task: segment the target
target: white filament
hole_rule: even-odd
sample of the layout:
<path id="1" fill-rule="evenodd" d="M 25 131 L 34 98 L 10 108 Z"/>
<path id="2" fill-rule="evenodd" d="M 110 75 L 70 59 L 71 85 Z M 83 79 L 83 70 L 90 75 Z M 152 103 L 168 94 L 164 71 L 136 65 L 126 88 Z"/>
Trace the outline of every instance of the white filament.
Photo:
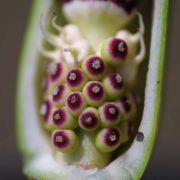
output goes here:
<path id="1" fill-rule="evenodd" d="M 143 35 L 144 35 L 145 29 L 143 19 L 141 14 L 139 13 L 138 12 L 139 20 L 139 24 L 140 28 L 139 29 L 139 34 L 140 48 L 141 48 L 139 54 L 136 55 L 134 60 L 136 60 L 134 61 L 138 64 L 141 63 L 145 56 L 146 51 L 145 46 Z"/>
<path id="2" fill-rule="evenodd" d="M 57 30 L 58 32 L 62 32 L 63 28 L 56 23 L 57 16 L 54 16 L 52 20 L 52 24 L 53 28 Z"/>

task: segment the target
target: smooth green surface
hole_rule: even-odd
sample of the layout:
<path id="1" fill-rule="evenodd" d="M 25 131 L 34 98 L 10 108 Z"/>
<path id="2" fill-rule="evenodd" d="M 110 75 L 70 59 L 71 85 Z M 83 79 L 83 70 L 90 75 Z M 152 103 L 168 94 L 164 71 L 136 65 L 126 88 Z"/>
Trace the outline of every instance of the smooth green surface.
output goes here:
<path id="1" fill-rule="evenodd" d="M 29 24 L 27 33 L 21 58 L 21 62 L 18 80 L 17 101 L 17 138 L 19 147 L 24 157 L 25 167 L 24 171 L 29 176 L 34 176 L 42 179 L 46 177 L 48 179 L 59 179 L 67 177 L 69 172 L 72 171 L 70 174 L 75 171 L 74 168 L 69 168 L 64 171 L 63 165 L 59 166 L 57 162 L 55 162 L 51 156 L 52 152 L 49 143 L 39 125 L 36 121 L 37 116 L 35 98 L 35 81 L 34 77 L 36 64 L 35 59 L 37 59 L 38 53 L 37 48 L 41 43 L 42 37 L 40 36 L 39 23 L 39 19 L 40 15 L 43 11 L 47 12 L 51 3 L 48 1 L 38 0 L 40 1 L 35 1 L 32 10 L 31 19 Z M 159 0 L 155 2 L 151 45 L 149 67 L 149 71 L 147 77 L 145 96 L 145 103 L 142 121 L 139 130 L 143 132 L 145 136 L 143 143 L 141 143 L 134 141 L 131 147 L 124 155 L 117 159 L 104 169 L 95 173 L 89 173 L 94 175 L 89 176 L 87 172 L 77 171 L 79 172 L 78 176 L 89 179 L 93 179 L 93 177 L 104 180 L 109 178 L 120 179 L 140 179 L 148 163 L 154 144 L 156 138 L 160 108 L 164 62 L 164 54 L 167 24 L 168 4 L 168 0 Z M 48 164 L 44 163 L 48 161 Z M 74 176 L 68 176 L 72 178 Z"/>
<path id="2" fill-rule="evenodd" d="M 167 33 L 168 20 L 169 0 L 161 0 L 162 4 L 161 11 L 159 9 L 157 5 L 154 16 L 154 18 L 152 31 L 152 35 L 154 34 L 151 40 L 152 45 L 151 46 L 150 56 L 150 60 L 154 59 L 155 62 L 157 58 L 159 61 L 157 64 L 157 78 L 155 83 L 156 89 L 155 99 L 156 103 L 154 105 L 154 118 L 153 116 L 154 125 L 152 126 L 154 131 L 152 133 L 152 138 L 150 144 L 152 143 L 152 144 L 149 148 L 149 150 L 147 147 L 147 156 L 142 163 L 140 170 L 137 174 L 137 179 L 141 177 L 143 174 L 150 158 L 153 150 L 154 144 L 156 140 L 158 131 L 159 119 L 160 119 L 161 105 L 162 92 L 163 84 L 163 78 L 165 65 L 165 61 L 166 57 L 165 58 L 166 53 L 165 53 Z M 158 52 L 155 57 L 153 55 L 155 48 Z M 159 16 L 159 19 L 155 19 L 156 15 Z M 149 72 L 148 76 L 152 76 L 151 72 Z M 157 41 L 157 45 L 155 42 L 153 46 L 153 41 Z M 150 67 L 151 63 L 148 68 L 153 68 L 153 66 L 151 66 Z M 155 35 L 157 33 L 159 34 Z M 158 47 L 159 44 L 159 49 Z"/>
<path id="3" fill-rule="evenodd" d="M 142 176 L 147 166 L 151 156 L 157 136 L 161 109 L 162 87 L 163 89 L 163 79 L 165 63 L 165 56 L 166 40 L 168 13 L 169 5 L 169 1 L 167 0 L 162 0 L 159 6 L 157 4 L 156 7 L 155 12 L 153 20 L 152 35 L 151 42 L 150 59 L 149 68 L 154 68 L 152 60 L 153 61 L 158 61 L 156 69 L 157 76 L 156 80 L 153 85 L 155 86 L 154 104 L 153 103 L 154 109 L 153 107 L 154 111 L 152 121 L 154 122 L 152 126 L 151 139 L 149 143 L 149 147 L 146 147 L 146 158 L 142 161 L 141 166 L 137 172 L 136 176 L 138 180 L 141 176 Z M 153 71 L 149 70 L 148 75 L 147 84 L 147 88 L 151 89 L 150 84 L 148 87 L 148 80 L 150 81 L 152 75 L 153 77 Z M 158 54 L 153 54 L 156 52 Z M 161 8 L 158 7 L 161 5 Z M 148 93 L 148 90 L 145 92 Z M 157 19 L 154 17 L 158 17 Z M 157 0 L 156 3 L 158 4 Z M 156 41 L 156 43 L 153 42 Z"/>

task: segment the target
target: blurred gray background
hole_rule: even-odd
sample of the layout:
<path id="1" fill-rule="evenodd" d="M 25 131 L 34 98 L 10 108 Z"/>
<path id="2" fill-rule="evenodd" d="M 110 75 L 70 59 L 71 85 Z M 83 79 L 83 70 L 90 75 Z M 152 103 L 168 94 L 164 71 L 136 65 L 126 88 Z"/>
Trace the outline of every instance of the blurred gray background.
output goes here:
<path id="1" fill-rule="evenodd" d="M 19 180 L 26 179 L 21 172 L 21 158 L 16 148 L 15 139 L 15 129 L 14 131 L 15 124 L 14 107 L 16 79 L 17 69 L 19 54 L 21 48 L 22 40 L 26 25 L 31 3 L 29 0 L 24 0 L 6 1 L 1 0 L 0 3 L 0 179 L 4 180 L 17 179 Z M 144 180 L 157 180 L 161 179 L 174 180 L 180 180 L 180 95 L 179 97 L 180 91 L 180 0 L 170 0 L 171 5 L 170 9 L 171 11 L 169 19 L 168 41 L 165 82 L 163 93 L 163 100 L 162 113 L 160 125 L 160 129 L 157 144 L 151 161 L 143 177 Z"/>

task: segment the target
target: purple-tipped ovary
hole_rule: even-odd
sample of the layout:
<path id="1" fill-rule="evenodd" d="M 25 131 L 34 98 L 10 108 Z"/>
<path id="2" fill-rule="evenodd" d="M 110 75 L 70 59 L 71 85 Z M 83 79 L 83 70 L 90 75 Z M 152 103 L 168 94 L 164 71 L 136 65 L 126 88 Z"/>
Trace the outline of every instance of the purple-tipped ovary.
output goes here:
<path id="1" fill-rule="evenodd" d="M 66 105 L 70 113 L 71 113 L 75 116 L 78 116 L 82 110 L 83 110 L 86 105 L 86 104 L 83 94 L 80 92 L 74 92 L 72 93 L 68 96 L 66 101 Z"/>
<path id="2" fill-rule="evenodd" d="M 97 133 L 95 143 L 96 143 L 96 147 L 101 151 L 104 152 L 111 152 L 118 148 L 121 142 L 121 137 L 120 130 L 117 128 L 105 128 L 101 130 Z"/>
<path id="3" fill-rule="evenodd" d="M 109 43 L 109 52 L 112 57 L 120 61 L 126 60 L 124 59 L 126 58 L 128 51 L 128 47 L 126 43 L 126 42 L 121 39 L 116 38 L 112 38 Z"/>
<path id="4" fill-rule="evenodd" d="M 116 73 L 113 73 L 109 75 L 109 79 L 110 83 L 114 89 L 122 90 L 121 89 L 123 88 L 123 84 L 122 77 L 121 78 L 120 74 Z"/>
<path id="5" fill-rule="evenodd" d="M 67 76 L 67 83 L 69 87 L 73 90 L 81 90 L 81 89 L 85 83 L 86 78 L 85 77 L 85 76 L 81 70 L 77 69 L 74 69 L 70 71 Z"/>
<path id="6" fill-rule="evenodd" d="M 79 118 L 79 124 L 81 128 L 87 131 L 92 131 L 97 129 L 99 125 L 100 119 L 99 121 L 98 111 L 94 108 L 88 107 L 88 108 L 84 110 L 81 114 Z"/>
<path id="7" fill-rule="evenodd" d="M 107 144 L 109 146 L 114 146 L 118 144 L 120 139 L 120 133 L 118 129 L 116 128 L 111 128 L 107 129 L 106 133 L 104 135 L 104 140 L 105 144 Z"/>
<path id="8" fill-rule="evenodd" d="M 64 149 L 65 148 L 70 144 L 70 140 L 68 134 L 64 131 L 56 131 L 53 135 L 53 142 L 56 147 L 60 149 Z"/>
<path id="9" fill-rule="evenodd" d="M 122 107 L 125 113 L 129 113 L 130 112 L 132 107 L 130 99 L 126 96 L 122 96 L 120 99 L 120 103 L 122 104 Z"/>
<path id="10" fill-rule="evenodd" d="M 103 103 L 104 102 L 106 97 L 106 93 L 105 93 L 103 84 L 97 81 L 91 81 L 87 83 L 83 90 L 83 93 L 85 97 L 88 104 L 96 107 Z"/>
<path id="11" fill-rule="evenodd" d="M 105 105 L 104 110 L 104 114 L 107 120 L 112 121 L 117 120 L 119 116 L 120 113 L 119 110 L 115 104 L 114 104 L 108 103 L 110 104 Z"/>
<path id="12" fill-rule="evenodd" d="M 116 67 L 122 65 L 127 58 L 128 54 L 128 48 L 127 44 L 124 40 L 117 38 L 110 38 L 106 40 L 105 40 L 101 47 L 101 55 L 103 58 L 107 63 L 108 64 Z"/>
<path id="13" fill-rule="evenodd" d="M 53 91 L 53 101 L 57 102 L 58 100 L 59 102 L 60 98 L 61 100 L 64 95 L 65 91 L 66 90 L 65 85 L 61 85 L 56 87 L 55 87 Z"/>
<path id="14" fill-rule="evenodd" d="M 51 139 L 52 143 L 55 147 L 58 150 L 65 153 L 68 152 L 72 152 L 77 149 L 77 148 L 79 144 L 79 139 L 75 132 L 71 130 L 55 130 L 52 134 Z"/>
<path id="15" fill-rule="evenodd" d="M 53 122 L 57 127 L 61 127 L 63 124 L 63 123 L 67 121 L 67 118 L 66 113 L 64 109 L 60 109 L 56 110 L 53 114 Z"/>
<path id="16" fill-rule="evenodd" d="M 53 98 L 53 102 L 55 106 L 56 104 L 56 107 L 60 107 L 64 106 L 66 98 L 70 92 L 70 90 L 66 84 L 61 84 L 61 85 L 54 87 L 53 92 L 53 96 L 52 96 Z"/>
<path id="17" fill-rule="evenodd" d="M 70 109 L 75 110 L 79 108 L 82 104 L 82 100 L 83 102 L 82 98 L 79 93 L 72 93 L 72 94 L 68 96 L 67 100 L 67 104 Z"/>
<path id="18" fill-rule="evenodd" d="M 61 62 L 57 63 L 50 63 L 48 69 L 48 73 L 49 71 L 50 78 L 53 83 L 62 82 L 66 79 L 65 78 L 67 72 L 67 68 L 65 63 L 64 62 Z"/>
<path id="19" fill-rule="evenodd" d="M 109 74 L 105 79 L 104 77 L 103 83 L 106 91 L 108 95 L 109 100 L 114 100 L 118 98 L 122 93 L 124 91 L 124 87 L 122 78 L 120 74 L 118 73 L 113 73 Z"/>
<path id="20" fill-rule="evenodd" d="M 92 84 L 91 82 L 87 88 L 87 92 L 89 96 L 91 99 L 96 101 L 97 100 L 103 99 L 102 98 L 104 93 L 104 89 L 102 85 L 100 83 L 96 82 L 92 82 Z"/>
<path id="21" fill-rule="evenodd" d="M 102 78 L 104 75 L 106 70 L 106 66 L 104 61 L 101 57 L 97 56 L 90 56 L 89 58 L 84 61 L 83 65 L 83 69 L 90 79 L 94 80 L 98 80 Z"/>
<path id="22" fill-rule="evenodd" d="M 51 101 L 49 100 L 45 100 L 40 109 L 40 114 L 44 119 L 45 123 L 48 123 L 49 118 L 50 118 L 52 106 L 51 108 Z"/>
<path id="23" fill-rule="evenodd" d="M 117 104 L 119 107 L 122 113 L 124 121 L 125 120 L 131 119 L 134 120 L 135 118 L 135 116 L 137 112 L 137 106 L 134 98 L 132 94 L 130 93 L 126 93 L 125 95 L 121 96 L 119 102 L 117 102 Z"/>
<path id="24" fill-rule="evenodd" d="M 78 124 L 76 119 L 73 118 L 73 116 L 70 116 L 72 115 L 68 112 L 66 107 L 63 107 L 57 110 L 53 113 L 53 123 L 55 127 L 55 128 L 60 129 L 74 129 L 76 128 Z"/>
<path id="25" fill-rule="evenodd" d="M 50 69 L 49 70 L 50 76 L 52 81 L 57 81 L 55 80 L 59 78 L 60 75 L 61 77 L 62 71 L 62 67 L 63 69 L 62 64 L 63 63 L 56 63 L 58 64 L 52 63 L 54 64 L 50 64 Z"/>
<path id="26" fill-rule="evenodd" d="M 116 125 L 120 122 L 121 118 L 120 110 L 118 106 L 114 103 L 106 103 L 99 108 L 99 112 L 101 120 L 101 125 L 104 127 L 112 127 Z"/>

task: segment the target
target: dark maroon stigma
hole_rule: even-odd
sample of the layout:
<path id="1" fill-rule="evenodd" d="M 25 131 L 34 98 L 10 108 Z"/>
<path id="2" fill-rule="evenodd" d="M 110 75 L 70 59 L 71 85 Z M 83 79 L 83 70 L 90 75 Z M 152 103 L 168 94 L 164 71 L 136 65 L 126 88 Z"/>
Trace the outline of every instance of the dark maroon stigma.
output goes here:
<path id="1" fill-rule="evenodd" d="M 58 109 L 60 110 L 56 110 L 53 114 L 53 121 L 56 126 L 61 126 L 66 120 L 66 114 L 63 109 Z"/>
<path id="2" fill-rule="evenodd" d="M 81 1 L 103 1 L 107 2 L 105 1 L 110 1 L 119 6 L 120 7 L 122 7 L 127 13 L 131 13 L 133 9 L 137 6 L 138 2 L 138 0 L 78 0 Z M 71 2 L 75 0 L 64 0 L 65 3 Z"/>
<path id="3" fill-rule="evenodd" d="M 62 63 L 57 63 L 55 64 L 50 64 L 50 69 L 49 70 L 50 76 L 52 81 L 56 81 L 61 75 L 63 72 L 62 73 L 63 69 L 62 71 L 63 67 Z"/>
<path id="4" fill-rule="evenodd" d="M 104 109 L 104 114 L 107 120 L 108 119 L 110 121 L 114 121 L 115 120 L 116 122 L 120 113 L 119 109 L 118 108 L 115 104 L 111 103 L 113 104 L 110 103 L 106 105 Z"/>
<path id="5" fill-rule="evenodd" d="M 120 133 L 118 129 L 116 128 L 109 128 L 105 135 L 105 139 L 103 140 L 105 140 L 105 144 L 107 144 L 109 146 L 113 146 L 119 143 L 120 135 Z"/>
<path id="6" fill-rule="evenodd" d="M 88 129 L 91 129 L 97 126 L 98 122 L 98 120 L 95 114 L 91 112 L 87 112 L 83 113 L 80 117 L 80 122 L 82 125 L 84 127 Z"/>
<path id="7" fill-rule="evenodd" d="M 67 101 L 67 105 L 73 110 L 79 109 L 79 108 L 82 104 L 83 102 L 81 101 L 83 101 L 81 96 L 79 95 L 81 94 L 74 92 L 76 93 L 72 93 L 69 97 L 68 95 Z"/>
<path id="8" fill-rule="evenodd" d="M 87 88 L 87 92 L 90 98 L 95 99 L 93 100 L 98 100 L 102 98 L 104 95 L 104 89 L 102 85 L 98 82 L 94 82 L 90 84 L 89 85 Z"/>
<path id="9" fill-rule="evenodd" d="M 120 99 L 120 101 L 125 112 L 128 113 L 130 112 L 132 107 L 130 99 L 126 96 L 122 96 Z"/>
<path id="10" fill-rule="evenodd" d="M 128 51 L 128 47 L 126 43 L 126 42 L 121 39 L 117 38 L 112 38 L 110 42 L 109 49 L 109 53 L 110 51 L 111 56 L 119 60 L 123 60 L 121 61 L 125 60 L 125 59 L 127 56 Z"/>
<path id="11" fill-rule="evenodd" d="M 90 74 L 95 75 L 99 75 L 103 74 L 105 70 L 105 66 L 104 62 L 101 57 L 97 56 L 93 56 L 91 57 L 87 60 L 86 64 L 87 72 L 88 70 Z"/>
<path id="12" fill-rule="evenodd" d="M 55 87 L 53 91 L 53 101 L 55 101 L 55 102 L 62 98 L 63 95 L 65 90 L 65 86 L 64 85 L 60 85 L 60 86 Z"/>
<path id="13" fill-rule="evenodd" d="M 121 78 L 120 74 L 116 73 L 111 73 L 109 76 L 110 82 L 113 88 L 118 89 L 122 89 L 123 88 L 123 84 L 122 77 Z"/>
<path id="14" fill-rule="evenodd" d="M 61 131 L 56 131 L 54 134 L 53 138 L 53 142 L 56 147 L 60 148 L 64 148 L 68 146 L 70 142 L 70 140 L 65 132 Z"/>
<path id="15" fill-rule="evenodd" d="M 69 86 L 74 87 L 78 86 L 81 82 L 82 84 L 83 78 L 84 80 L 83 73 L 83 72 L 78 69 L 74 69 L 70 71 L 67 76 L 67 82 Z"/>
<path id="16" fill-rule="evenodd" d="M 50 100 L 45 100 L 45 101 L 42 105 L 40 111 L 40 113 L 43 117 L 45 122 L 48 122 L 48 120 L 50 116 L 51 108 L 51 104 Z"/>

